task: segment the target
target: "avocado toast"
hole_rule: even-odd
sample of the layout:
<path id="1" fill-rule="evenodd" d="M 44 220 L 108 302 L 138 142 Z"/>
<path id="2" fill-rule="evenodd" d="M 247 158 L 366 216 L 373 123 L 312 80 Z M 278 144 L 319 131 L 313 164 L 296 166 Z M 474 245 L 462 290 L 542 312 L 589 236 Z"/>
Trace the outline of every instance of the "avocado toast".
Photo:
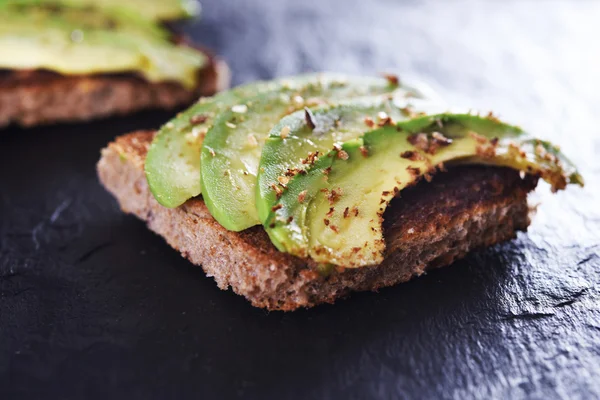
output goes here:
<path id="1" fill-rule="evenodd" d="M 19 1 L 0 4 L 0 127 L 12 124 L 27 126 L 64 121 L 78 121 L 156 108 L 170 109 L 188 104 L 201 95 L 210 95 L 227 86 L 229 81 L 228 70 L 225 64 L 206 51 L 192 46 L 159 24 L 122 9 L 100 10 L 69 2 L 53 4 L 47 2 Z"/>
<path id="2" fill-rule="evenodd" d="M 568 183 L 583 184 L 582 177 L 554 145 L 534 138 L 517 127 L 503 123 L 491 114 L 453 113 L 418 89 L 401 83 L 396 77 L 369 78 L 327 74 L 313 74 L 267 82 L 253 83 L 199 102 L 155 132 L 137 132 L 120 137 L 103 150 L 98 166 L 99 179 L 118 200 L 123 211 L 137 215 L 193 263 L 200 265 L 224 289 L 230 287 L 257 306 L 273 310 L 290 310 L 333 301 L 353 291 L 372 290 L 406 281 L 430 269 L 447 265 L 472 250 L 508 240 L 529 226 L 527 195 L 542 177 L 556 190 L 564 189 Z"/>

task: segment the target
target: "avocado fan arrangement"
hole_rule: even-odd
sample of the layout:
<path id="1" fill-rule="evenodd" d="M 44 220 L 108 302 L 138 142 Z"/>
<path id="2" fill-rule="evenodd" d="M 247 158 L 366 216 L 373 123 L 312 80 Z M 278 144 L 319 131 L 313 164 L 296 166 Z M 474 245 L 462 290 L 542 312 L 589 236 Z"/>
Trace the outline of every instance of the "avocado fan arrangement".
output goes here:
<path id="1" fill-rule="evenodd" d="M 165 207 L 176 208 L 191 198 L 201 195 L 212 216 L 227 230 L 240 231 L 261 224 L 275 247 L 281 251 L 300 257 L 312 259 L 319 264 L 355 268 L 380 264 L 384 260 L 385 248 L 382 225 L 385 211 L 393 198 L 398 197 L 403 189 L 457 164 L 479 164 L 508 167 L 541 178 L 550 184 L 553 191 L 564 189 L 568 183 L 583 185 L 583 180 L 574 166 L 554 144 L 533 137 L 518 127 L 504 123 L 491 114 L 452 113 L 418 89 L 402 83 L 395 76 L 359 77 L 328 73 L 318 73 L 248 84 L 202 99 L 163 126 L 152 142 L 145 163 L 145 172 L 150 189 L 156 200 Z"/>
<path id="2" fill-rule="evenodd" d="M 183 2 L 173 2 L 161 0 L 124 2 L 113 0 L 92 1 L 88 0 L 11 0 L 0 4 L 0 68 L 11 70 L 34 70 L 45 69 L 66 75 L 102 74 L 136 72 L 150 82 L 177 82 L 187 89 L 194 88 L 198 83 L 198 72 L 208 61 L 206 55 L 190 47 L 180 45 L 172 40 L 173 34 L 155 19 L 191 16 L 192 7 L 185 7 Z M 137 4 L 141 13 L 134 11 Z"/>

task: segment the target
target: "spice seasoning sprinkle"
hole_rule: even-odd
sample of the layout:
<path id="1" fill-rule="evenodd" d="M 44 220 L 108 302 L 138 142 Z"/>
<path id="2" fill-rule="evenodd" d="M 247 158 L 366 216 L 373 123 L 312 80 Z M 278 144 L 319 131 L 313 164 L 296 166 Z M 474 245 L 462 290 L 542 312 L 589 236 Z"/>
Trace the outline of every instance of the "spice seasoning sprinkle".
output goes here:
<path id="1" fill-rule="evenodd" d="M 231 109 L 231 111 L 235 113 L 242 114 L 246 113 L 248 110 L 248 109 L 247 105 L 243 104 L 239 104 L 241 105 L 234 105 Z"/>
<path id="2" fill-rule="evenodd" d="M 303 190 L 305 191 L 300 192 L 298 196 L 298 201 L 299 203 L 303 203 L 305 199 L 307 192 L 307 190 Z"/>
<path id="3" fill-rule="evenodd" d="M 271 188 L 275 191 L 277 199 L 278 198 L 280 198 L 283 193 L 283 191 L 279 186 L 275 184 L 271 184 Z"/>
<path id="4" fill-rule="evenodd" d="M 280 136 L 283 139 L 287 138 L 289 135 L 290 131 L 290 127 L 286 125 L 281 129 Z"/>
<path id="5" fill-rule="evenodd" d="M 421 171 L 420 170 L 418 167 L 414 167 L 410 166 L 406 168 L 409 173 L 412 173 L 410 174 L 414 176 L 413 177 L 419 176 Z"/>
<path id="6" fill-rule="evenodd" d="M 367 126 L 371 128 L 375 126 L 375 123 L 372 118 L 368 117 L 365 117 L 364 121 Z"/>
<path id="7" fill-rule="evenodd" d="M 201 124 L 207 121 L 208 117 L 206 114 L 198 114 L 194 115 L 190 118 L 190 122 L 192 125 L 196 125 Z"/>
<path id="8" fill-rule="evenodd" d="M 398 76 L 394 74 L 385 73 L 384 75 L 383 73 L 383 77 L 388 80 L 388 81 L 391 85 L 398 86 L 400 85 L 400 80 Z"/>
<path id="9" fill-rule="evenodd" d="M 344 161 L 349 159 L 349 155 L 346 151 L 342 150 L 338 151 L 337 155 L 339 159 L 344 160 Z"/>
<path id="10" fill-rule="evenodd" d="M 444 146 L 450 145 L 452 143 L 452 139 L 450 139 L 444 136 L 442 133 L 438 132 L 434 132 L 432 133 L 432 137 L 437 143 L 438 144 Z"/>
<path id="11" fill-rule="evenodd" d="M 413 161 L 418 161 L 423 159 L 423 156 L 419 153 L 415 151 L 404 151 L 404 152 L 400 154 L 400 157 Z"/>
<path id="12" fill-rule="evenodd" d="M 306 164 L 310 165 L 314 164 L 314 163 L 318 157 L 319 153 L 319 151 L 315 151 L 317 152 L 309 152 L 307 158 L 303 160 L 302 159 L 302 164 Z"/>

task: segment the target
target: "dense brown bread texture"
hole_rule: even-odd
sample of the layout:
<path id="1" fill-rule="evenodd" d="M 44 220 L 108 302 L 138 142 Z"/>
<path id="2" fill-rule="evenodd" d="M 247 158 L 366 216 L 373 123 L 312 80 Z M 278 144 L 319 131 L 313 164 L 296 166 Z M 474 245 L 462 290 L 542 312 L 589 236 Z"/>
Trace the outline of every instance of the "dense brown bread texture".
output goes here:
<path id="1" fill-rule="evenodd" d="M 135 74 L 108 74 L 69 76 L 43 70 L 22 71 L 8 70 L 0 70 L 0 127 L 15 124 L 26 127 L 59 122 L 74 122 L 116 115 L 124 115 L 147 109 L 171 109 L 189 104 L 200 96 L 208 96 L 229 86 L 229 71 L 226 64 L 204 51 L 209 60 L 207 64 L 199 73 L 199 86 L 192 91 L 175 82 L 152 83 Z"/>
<path id="2" fill-rule="evenodd" d="M 148 189 L 143 167 L 147 149 L 154 135 L 152 131 L 140 131 L 120 137 L 103 149 L 97 168 L 101 182 L 117 199 L 123 211 L 134 214 L 146 222 L 149 228 L 163 237 L 174 248 L 193 263 L 202 266 L 207 275 L 214 277 L 219 287 L 223 289 L 230 287 L 237 293 L 246 297 L 255 306 L 275 310 L 291 310 L 323 303 L 331 303 L 353 291 L 373 290 L 403 282 L 422 274 L 428 269 L 444 266 L 465 255 L 472 249 L 490 245 L 513 238 L 517 231 L 527 229 L 529 223 L 527 195 L 536 185 L 537 179 L 533 177 L 520 178 L 517 172 L 504 168 L 480 167 L 458 167 L 437 175 L 430 184 L 424 181 L 413 187 L 405 189 L 386 212 L 384 224 L 388 253 L 384 262 L 378 266 L 355 269 L 335 269 L 327 276 L 322 276 L 312 262 L 294 257 L 276 250 L 261 227 L 255 227 L 239 233 L 227 231 L 212 218 L 201 198 L 192 199 L 176 209 L 164 208 L 157 203 Z"/>

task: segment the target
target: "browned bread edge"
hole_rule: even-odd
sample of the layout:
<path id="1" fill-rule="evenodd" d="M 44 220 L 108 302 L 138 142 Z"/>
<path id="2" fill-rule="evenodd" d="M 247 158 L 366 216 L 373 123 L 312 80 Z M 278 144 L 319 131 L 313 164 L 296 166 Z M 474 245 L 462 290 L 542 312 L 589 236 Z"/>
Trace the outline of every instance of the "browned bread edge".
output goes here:
<path id="1" fill-rule="evenodd" d="M 199 86 L 192 90 L 187 89 L 177 83 L 169 82 L 153 83 L 133 74 L 106 74 L 67 76 L 47 71 L 0 71 L 0 128 L 12 124 L 28 127 L 59 122 L 72 122 L 83 121 L 116 115 L 124 115 L 148 109 L 164 109 L 169 110 L 190 104 L 201 96 L 209 96 L 228 87 L 230 80 L 230 72 L 226 63 L 204 50 L 200 50 L 208 56 L 208 63 L 199 72 Z"/>
<path id="2" fill-rule="evenodd" d="M 460 167 L 437 175 L 431 183 L 423 182 L 405 190 L 386 212 L 384 226 L 388 251 L 385 261 L 381 265 L 352 270 L 339 268 L 334 270 L 327 276 L 320 275 L 314 263 L 279 252 L 272 245 L 262 227 L 255 227 L 239 233 L 227 231 L 212 218 L 201 198 L 192 199 L 176 209 L 164 208 L 156 202 L 149 190 L 143 168 L 145 156 L 155 132 L 150 131 L 140 131 L 119 137 L 104 149 L 97 167 L 100 181 L 116 198 L 124 212 L 133 214 L 146 222 L 149 228 L 164 238 L 170 245 L 193 263 L 202 266 L 207 275 L 213 277 L 221 289 L 229 288 L 245 297 L 255 306 L 273 310 L 290 310 L 332 302 L 354 291 L 373 290 L 407 281 L 429 269 L 448 265 L 475 249 L 515 238 L 516 231 L 527 229 L 529 223 L 527 195 L 536 185 L 537 179 L 533 177 L 520 178 L 517 172 L 504 168 L 480 167 Z"/>

